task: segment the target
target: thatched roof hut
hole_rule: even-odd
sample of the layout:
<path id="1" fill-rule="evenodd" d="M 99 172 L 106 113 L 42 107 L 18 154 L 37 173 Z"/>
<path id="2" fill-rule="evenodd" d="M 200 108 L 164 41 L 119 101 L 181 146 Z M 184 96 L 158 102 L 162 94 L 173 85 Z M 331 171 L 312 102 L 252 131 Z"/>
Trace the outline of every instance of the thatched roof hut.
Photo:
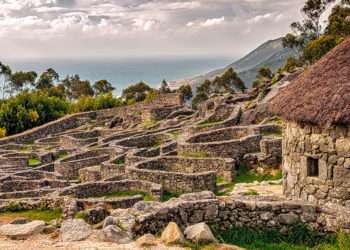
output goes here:
<path id="1" fill-rule="evenodd" d="M 303 123 L 308 123 L 320 126 L 343 125 L 350 125 L 350 39 L 347 39 L 327 54 L 319 61 L 308 69 L 285 88 L 272 100 L 269 109 L 272 112 L 282 117 L 288 121 Z"/>

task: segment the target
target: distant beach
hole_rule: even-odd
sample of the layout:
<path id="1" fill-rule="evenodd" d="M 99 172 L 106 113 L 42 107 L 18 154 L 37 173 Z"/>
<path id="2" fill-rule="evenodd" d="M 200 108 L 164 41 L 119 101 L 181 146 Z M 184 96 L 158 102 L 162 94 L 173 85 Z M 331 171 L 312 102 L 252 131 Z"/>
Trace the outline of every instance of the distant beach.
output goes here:
<path id="1" fill-rule="evenodd" d="M 12 59 L 6 60 L 2 60 L 3 63 L 8 64 L 16 71 L 21 70 L 33 70 L 37 72 L 41 72 L 50 67 L 55 69 L 60 75 L 61 79 L 68 74 L 79 74 L 82 79 L 86 79 L 92 82 L 102 79 L 110 81 L 116 89 L 114 95 L 120 95 L 122 90 L 129 85 L 138 82 L 142 80 L 154 87 L 158 87 L 160 83 L 163 79 L 170 81 L 182 79 L 195 76 L 206 73 L 214 69 L 222 67 L 235 60 L 232 58 L 214 57 L 188 58 L 163 58 L 142 58 L 120 59 L 106 59 L 62 60 L 45 59 L 35 60 L 17 60 Z"/>

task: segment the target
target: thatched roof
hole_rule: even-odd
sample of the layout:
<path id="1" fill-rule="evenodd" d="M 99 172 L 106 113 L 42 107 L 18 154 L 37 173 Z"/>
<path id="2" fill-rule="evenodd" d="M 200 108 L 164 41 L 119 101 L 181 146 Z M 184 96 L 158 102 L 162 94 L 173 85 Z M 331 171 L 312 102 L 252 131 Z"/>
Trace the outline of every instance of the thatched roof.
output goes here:
<path id="1" fill-rule="evenodd" d="M 270 101 L 269 110 L 289 121 L 293 121 L 303 123 L 309 123 L 321 126 L 340 125 L 350 125 L 350 39 L 347 39 L 327 54 L 315 64 L 308 69 L 286 87 L 275 97 Z"/>

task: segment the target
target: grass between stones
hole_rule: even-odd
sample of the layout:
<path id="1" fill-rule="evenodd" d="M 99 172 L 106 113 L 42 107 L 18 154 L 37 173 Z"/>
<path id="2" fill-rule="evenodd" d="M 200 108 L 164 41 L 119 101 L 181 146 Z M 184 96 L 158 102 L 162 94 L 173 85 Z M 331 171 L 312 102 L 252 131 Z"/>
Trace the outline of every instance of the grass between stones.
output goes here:
<path id="1" fill-rule="evenodd" d="M 308 228 L 305 224 L 298 222 L 291 226 L 287 234 L 283 234 L 278 231 L 270 230 L 260 230 L 244 227 L 232 226 L 230 229 L 223 232 L 219 232 L 213 229 L 215 236 L 223 243 L 236 245 L 247 249 L 248 250 L 346 250 L 350 249 L 350 234 L 342 232 L 340 232 L 336 235 L 332 235 L 324 236 Z M 212 250 L 209 248 L 205 248 L 198 248 L 199 249 Z"/>
<path id="2" fill-rule="evenodd" d="M 203 120 L 205 121 L 202 121 L 198 123 L 197 124 L 198 127 L 211 127 L 217 125 L 223 124 L 224 122 L 223 120 L 219 121 L 211 122 L 207 120 Z"/>
<path id="3" fill-rule="evenodd" d="M 161 198 L 161 201 L 164 202 L 165 202 L 173 198 L 177 198 L 182 194 L 178 193 L 172 193 L 167 191 L 163 191 Z"/>
<path id="4" fill-rule="evenodd" d="M 179 155 L 180 157 L 189 158 L 211 158 L 211 157 L 208 153 L 204 152 L 180 152 Z"/>
<path id="5" fill-rule="evenodd" d="M 28 165 L 31 166 L 35 166 L 41 164 L 41 163 L 40 159 L 39 159 L 35 157 L 31 157 L 33 158 L 29 158 L 28 161 Z"/>
<path id="6" fill-rule="evenodd" d="M 22 217 L 31 220 L 42 220 L 46 222 L 49 222 L 55 219 L 60 219 L 62 216 L 62 210 L 60 209 L 55 209 L 51 210 L 47 209 L 41 210 L 43 209 L 31 209 L 33 210 L 13 211 L 1 212 L 0 215 L 0 221 L 7 220 L 12 220 L 16 218 Z"/>
<path id="7" fill-rule="evenodd" d="M 157 125 L 158 123 L 157 121 L 150 119 L 146 120 L 140 125 L 144 128 L 147 129 L 149 129 Z"/>
<path id="8" fill-rule="evenodd" d="M 102 197 L 107 199 L 116 198 L 122 198 L 129 197 L 137 195 L 142 195 L 144 199 L 144 201 L 153 201 L 153 199 L 152 195 L 146 192 L 136 191 L 127 191 L 123 192 L 117 192 L 107 193 L 100 196 L 94 196 L 97 197 Z"/>
<path id="9" fill-rule="evenodd" d="M 227 195 L 228 193 L 232 192 L 235 186 L 235 184 L 240 183 L 252 183 L 256 181 L 260 182 L 265 181 L 269 181 L 280 180 L 282 177 L 282 172 L 280 169 L 276 175 L 267 174 L 263 175 L 259 175 L 249 170 L 245 165 L 241 164 L 238 168 L 234 181 L 229 183 L 224 184 L 225 191 L 221 192 L 217 192 L 216 195 L 221 196 Z M 217 184 L 221 184 L 225 182 L 222 178 L 218 177 L 217 180 Z M 259 195 L 252 192 L 250 192 L 246 195 Z"/>
<path id="10" fill-rule="evenodd" d="M 265 131 L 260 134 L 263 136 L 271 136 L 278 137 L 282 137 L 283 133 L 282 129 L 278 129 L 278 130 L 272 132 L 268 131 Z"/>
<path id="11" fill-rule="evenodd" d="M 67 157 L 69 154 L 66 152 L 61 152 L 60 154 L 59 152 L 58 159 L 61 159 Z"/>
<path id="12" fill-rule="evenodd" d="M 173 140 L 177 140 L 180 135 L 181 135 L 182 131 L 181 130 L 177 130 L 175 131 L 169 132 L 169 133 Z"/>

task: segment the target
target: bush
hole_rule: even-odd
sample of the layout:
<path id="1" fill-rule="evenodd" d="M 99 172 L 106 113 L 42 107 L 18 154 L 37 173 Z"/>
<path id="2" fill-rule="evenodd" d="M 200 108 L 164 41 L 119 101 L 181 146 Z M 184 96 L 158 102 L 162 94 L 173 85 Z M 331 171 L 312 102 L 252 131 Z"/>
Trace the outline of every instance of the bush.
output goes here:
<path id="1" fill-rule="evenodd" d="M 51 97 L 45 92 L 40 91 L 28 92 L 27 91 L 8 99 L 3 102 L 0 107 L 0 127 L 6 130 L 9 135 L 21 132 L 28 129 L 41 125 L 61 117 L 66 114 L 69 108 L 69 104 L 66 100 L 55 97 Z"/>
<path id="2" fill-rule="evenodd" d="M 0 138 L 2 138 L 6 136 L 6 129 L 4 128 L 0 128 Z"/>
<path id="3" fill-rule="evenodd" d="M 70 111 L 73 112 L 84 112 L 96 110 L 112 108 L 120 106 L 124 104 L 122 100 L 120 98 L 116 98 L 110 93 L 107 94 L 98 96 L 99 97 L 85 96 L 84 96 L 80 98 L 75 102 L 71 105 Z"/>

